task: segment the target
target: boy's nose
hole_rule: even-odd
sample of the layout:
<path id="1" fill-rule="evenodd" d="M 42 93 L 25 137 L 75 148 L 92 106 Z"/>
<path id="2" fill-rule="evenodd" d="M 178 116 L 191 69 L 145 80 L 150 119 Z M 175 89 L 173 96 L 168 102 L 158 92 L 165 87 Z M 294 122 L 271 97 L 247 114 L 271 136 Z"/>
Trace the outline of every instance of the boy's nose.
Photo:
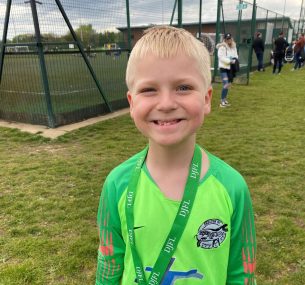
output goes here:
<path id="1" fill-rule="evenodd" d="M 177 108 L 177 104 L 175 96 L 175 93 L 170 91 L 163 91 L 160 93 L 158 105 L 158 109 L 164 111 L 172 110 Z"/>

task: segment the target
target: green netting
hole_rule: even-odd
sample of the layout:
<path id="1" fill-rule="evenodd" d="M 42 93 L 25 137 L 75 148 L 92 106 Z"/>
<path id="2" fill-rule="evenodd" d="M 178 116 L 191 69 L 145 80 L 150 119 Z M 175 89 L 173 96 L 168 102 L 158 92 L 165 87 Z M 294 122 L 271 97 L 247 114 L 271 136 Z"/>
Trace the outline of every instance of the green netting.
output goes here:
<path id="1" fill-rule="evenodd" d="M 264 64 L 270 64 L 270 53 L 274 39 L 282 29 L 287 36 L 288 41 L 292 41 L 300 31 L 304 31 L 304 21 L 296 21 L 260 7 L 253 11 L 253 3 L 237 0 L 200 0 L 105 0 L 101 1 L 61 0 L 61 4 L 82 47 L 77 44 L 57 4 L 57 0 L 45 0 L 35 1 L 42 43 L 37 43 L 31 6 L 32 1 L 12 0 L 5 50 L 2 78 L 0 85 L 0 119 L 42 124 L 52 127 L 82 120 L 87 118 L 123 108 L 127 106 L 125 81 L 124 80 L 126 66 L 130 49 L 142 35 L 144 30 L 152 25 L 169 24 L 183 27 L 205 43 L 210 53 L 212 65 L 211 72 L 215 81 L 219 80 L 215 47 L 226 31 L 232 33 L 237 43 L 241 67 L 237 82 L 248 83 L 250 71 L 256 68 L 257 61 L 251 47 L 255 32 L 260 31 L 263 35 L 266 45 L 264 56 Z M 9 0 L 0 0 L 0 41 L 4 33 L 5 11 Z M 1 52 L 4 46 L 0 44 Z M 80 53 L 83 48 L 84 54 Z"/>
<path id="2" fill-rule="evenodd" d="M 126 91 L 124 76 L 128 55 L 126 42 L 117 27 L 126 24 L 126 1 L 104 1 L 84 4 L 83 1 L 64 0 L 60 2 L 85 52 L 86 57 L 93 70 L 101 90 L 100 91 L 72 35 L 56 2 L 52 0 L 41 1 L 36 3 L 37 14 L 39 23 L 45 66 L 47 73 L 47 83 L 42 78 L 42 64 L 37 47 L 31 7 L 29 1 L 12 0 L 7 36 L 7 42 L 4 59 L 2 78 L 0 86 L 0 118 L 8 120 L 27 122 L 37 124 L 50 125 L 50 109 L 54 119 L 54 127 L 81 120 L 110 111 L 104 99 L 106 97 L 112 111 L 122 108 L 127 106 Z M 4 12 L 0 17 L 1 24 L 0 29 L 3 34 Z M 7 1 L 1 0 L 1 11 L 5 11 Z M 46 86 L 49 91 L 50 99 L 50 106 L 47 105 Z"/>

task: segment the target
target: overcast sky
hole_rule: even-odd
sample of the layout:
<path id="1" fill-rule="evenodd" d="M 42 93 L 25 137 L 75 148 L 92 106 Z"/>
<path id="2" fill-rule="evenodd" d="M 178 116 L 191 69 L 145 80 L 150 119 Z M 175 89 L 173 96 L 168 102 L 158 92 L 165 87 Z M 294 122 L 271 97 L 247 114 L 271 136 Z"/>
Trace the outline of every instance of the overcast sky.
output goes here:
<path id="1" fill-rule="evenodd" d="M 285 8 L 285 15 L 298 20 L 299 19 L 302 0 L 257 0 L 256 2 L 258 6 L 260 6 L 272 11 L 279 12 L 277 13 L 283 14 L 284 10 L 284 6 Z M 253 3 L 253 0 L 249 2 Z"/>
<path id="2" fill-rule="evenodd" d="M 60 0 L 65 9 L 72 24 L 75 29 L 84 24 L 92 24 L 95 29 L 100 32 L 106 29 L 109 30 L 119 27 L 126 26 L 126 13 L 125 0 Z M 130 11 L 131 25 L 165 24 L 169 24 L 175 0 L 129 0 L 130 6 Z M 37 6 L 41 27 L 41 33 L 47 33 L 49 32 L 60 35 L 65 34 L 68 30 L 58 9 L 54 0 L 40 0 L 42 4 Z M 8 35 L 9 39 L 16 35 L 24 33 L 34 33 L 33 23 L 31 17 L 31 12 L 30 5 L 24 3 L 24 0 L 12 0 L 11 16 Z M 302 0 L 257 0 L 257 5 L 264 8 L 281 14 L 285 11 L 285 15 L 297 20 L 299 19 Z M 199 0 L 183 0 L 183 22 L 197 22 L 199 18 Z M 217 0 L 202 0 L 202 21 L 216 21 L 216 16 Z M 237 14 L 236 5 L 239 0 L 223 0 L 225 19 L 237 19 Z M 7 0 L 0 0 L 0 37 L 2 34 L 4 21 L 5 9 Z M 251 8 L 249 4 L 247 9 L 243 10 L 243 17 L 251 17 Z M 259 9 L 262 18 L 265 10 Z M 174 22 L 177 21 L 177 13 L 174 18 Z M 247 1 L 253 4 L 253 0 Z"/>

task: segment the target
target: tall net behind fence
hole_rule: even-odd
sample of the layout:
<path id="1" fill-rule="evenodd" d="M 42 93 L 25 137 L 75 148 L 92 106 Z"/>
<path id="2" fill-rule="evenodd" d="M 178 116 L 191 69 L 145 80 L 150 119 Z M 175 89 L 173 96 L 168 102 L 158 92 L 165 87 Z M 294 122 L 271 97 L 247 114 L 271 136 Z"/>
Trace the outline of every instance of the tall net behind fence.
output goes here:
<path id="1" fill-rule="evenodd" d="M 257 61 L 252 50 L 252 43 L 256 32 L 261 32 L 265 42 L 264 65 L 271 64 L 271 53 L 273 41 L 282 30 L 290 43 L 299 31 L 304 31 L 304 21 L 296 21 L 260 7 L 253 10 L 253 4 L 247 1 L 233 0 L 220 1 L 210 0 L 201 1 L 187 0 L 181 1 L 179 6 L 179 0 L 140 0 L 134 1 L 119 0 L 87 1 L 85 6 L 82 0 L 46 0 L 36 1 L 37 17 L 41 35 L 41 43 L 37 43 L 33 14 L 33 0 L 12 0 L 5 50 L 3 69 L 0 86 L 0 118 L 9 120 L 56 126 L 78 121 L 101 114 L 123 108 L 127 106 L 125 80 L 124 80 L 129 51 L 143 34 L 144 30 L 153 25 L 169 25 L 182 26 L 203 42 L 209 50 L 212 65 L 211 72 L 215 81 L 219 81 L 216 43 L 221 41 L 224 33 L 231 32 L 237 44 L 241 69 L 236 82 L 249 83 L 249 72 L 257 68 Z M 0 0 L 0 35 L 4 34 L 5 12 L 9 0 Z M 79 46 L 68 26 L 69 21 L 81 46 Z M 60 10 L 58 3 L 62 6 L 64 13 Z M 129 16 L 127 12 L 127 3 L 129 3 Z"/>
<path id="2" fill-rule="evenodd" d="M 274 40 L 278 37 L 279 33 L 283 31 L 288 42 L 291 42 L 296 36 L 295 21 L 291 20 L 290 18 L 258 6 L 254 7 L 252 3 L 246 1 L 232 0 L 226 1 L 219 1 L 220 5 L 218 7 L 220 11 L 220 16 L 217 20 L 219 27 L 219 33 L 218 37 L 220 42 L 224 33 L 230 32 L 233 36 L 236 42 L 239 56 L 240 66 L 241 68 L 238 74 L 237 82 L 245 83 L 249 83 L 249 73 L 257 68 L 258 62 L 255 54 L 252 49 L 252 43 L 258 32 L 262 34 L 262 37 L 265 44 L 265 48 L 263 61 L 265 66 L 272 64 L 272 52 Z M 219 80 L 218 72 L 214 71 L 214 80 Z M 214 68 L 217 68 L 217 61 L 214 56 Z"/>
<path id="3" fill-rule="evenodd" d="M 47 76 L 47 85 L 50 95 L 50 105 L 46 104 L 46 81 L 41 75 L 41 60 L 38 54 L 31 5 L 28 1 L 12 0 L 11 10 L 8 28 L 6 51 L 0 88 L 0 118 L 49 125 L 49 121 L 47 109 L 51 108 L 56 126 L 85 119 L 108 111 L 103 95 L 107 97 L 111 109 L 115 110 L 127 106 L 124 78 L 124 72 L 127 61 L 127 47 L 122 34 L 117 28 L 126 24 L 126 10 L 125 1 L 90 1 L 83 6 L 83 1 L 62 0 L 61 4 L 75 32 L 83 47 L 87 58 L 96 76 L 94 79 L 69 29 L 59 8 L 54 0 L 46 0 L 36 3 L 37 13 L 42 43 Z M 1 0 L 1 11 L 5 11 L 6 1 Z M 0 24 L 4 23 L 4 13 L 0 13 Z M 97 87 L 96 79 L 100 87 Z"/>

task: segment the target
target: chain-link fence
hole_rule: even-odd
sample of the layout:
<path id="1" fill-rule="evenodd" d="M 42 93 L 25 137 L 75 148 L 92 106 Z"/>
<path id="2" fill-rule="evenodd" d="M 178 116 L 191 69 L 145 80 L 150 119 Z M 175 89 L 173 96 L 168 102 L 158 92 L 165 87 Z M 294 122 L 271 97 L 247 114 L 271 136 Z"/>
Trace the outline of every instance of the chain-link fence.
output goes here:
<path id="1" fill-rule="evenodd" d="M 10 10 L 0 88 L 0 118 L 11 120 L 47 125 L 53 127 L 78 121 L 128 106 L 125 98 L 126 90 L 124 82 L 124 71 L 126 66 L 128 51 L 121 34 L 115 28 L 126 24 L 126 8 L 125 1 L 112 1 L 108 0 L 82 3 L 82 1 L 62 0 L 61 2 L 52 0 L 36 1 L 26 1 L 14 0 L 12 1 L 1 1 L 0 11 Z M 5 16 L 3 12 L 0 16 L 1 26 L 1 34 L 5 33 Z M 70 24 L 73 30 L 68 29 Z M 74 32 L 76 37 L 72 37 Z"/>
<path id="2" fill-rule="evenodd" d="M 252 42 L 255 32 L 260 31 L 267 46 L 264 55 L 264 63 L 269 65 L 273 39 L 283 30 L 290 42 L 300 30 L 300 23 L 245 1 L 235 0 L 218 1 L 212 0 L 150 0 L 105 0 L 101 1 L 59 0 L 0 0 L 0 34 L 2 41 L 0 47 L 0 119 L 47 125 L 53 127 L 77 121 L 116 110 L 127 106 L 126 89 L 124 78 L 129 51 L 149 26 L 163 24 L 181 26 L 203 41 L 209 50 L 211 56 L 213 80 L 218 80 L 216 43 L 222 40 L 222 35 L 227 32 L 232 33 L 237 44 L 241 66 L 238 81 L 246 84 L 249 80 L 249 73 L 257 64 L 252 51 Z"/>
<path id="3" fill-rule="evenodd" d="M 264 56 L 263 60 L 264 66 L 271 64 L 271 53 L 273 46 L 274 39 L 278 36 L 280 32 L 284 32 L 288 42 L 292 42 L 292 40 L 296 38 L 297 30 L 297 22 L 287 17 L 258 6 L 246 1 L 235 0 L 225 1 L 218 0 L 217 33 L 217 42 L 222 41 L 222 35 L 229 32 L 232 34 L 237 46 L 240 64 L 240 71 L 238 74 L 237 82 L 244 83 L 249 83 L 249 75 L 252 70 L 257 69 L 258 62 L 252 49 L 252 44 L 256 34 L 261 32 L 265 47 Z M 215 81 L 219 80 L 218 71 L 215 67 L 213 78 Z M 214 57 L 214 66 L 217 66 L 217 57 Z"/>

